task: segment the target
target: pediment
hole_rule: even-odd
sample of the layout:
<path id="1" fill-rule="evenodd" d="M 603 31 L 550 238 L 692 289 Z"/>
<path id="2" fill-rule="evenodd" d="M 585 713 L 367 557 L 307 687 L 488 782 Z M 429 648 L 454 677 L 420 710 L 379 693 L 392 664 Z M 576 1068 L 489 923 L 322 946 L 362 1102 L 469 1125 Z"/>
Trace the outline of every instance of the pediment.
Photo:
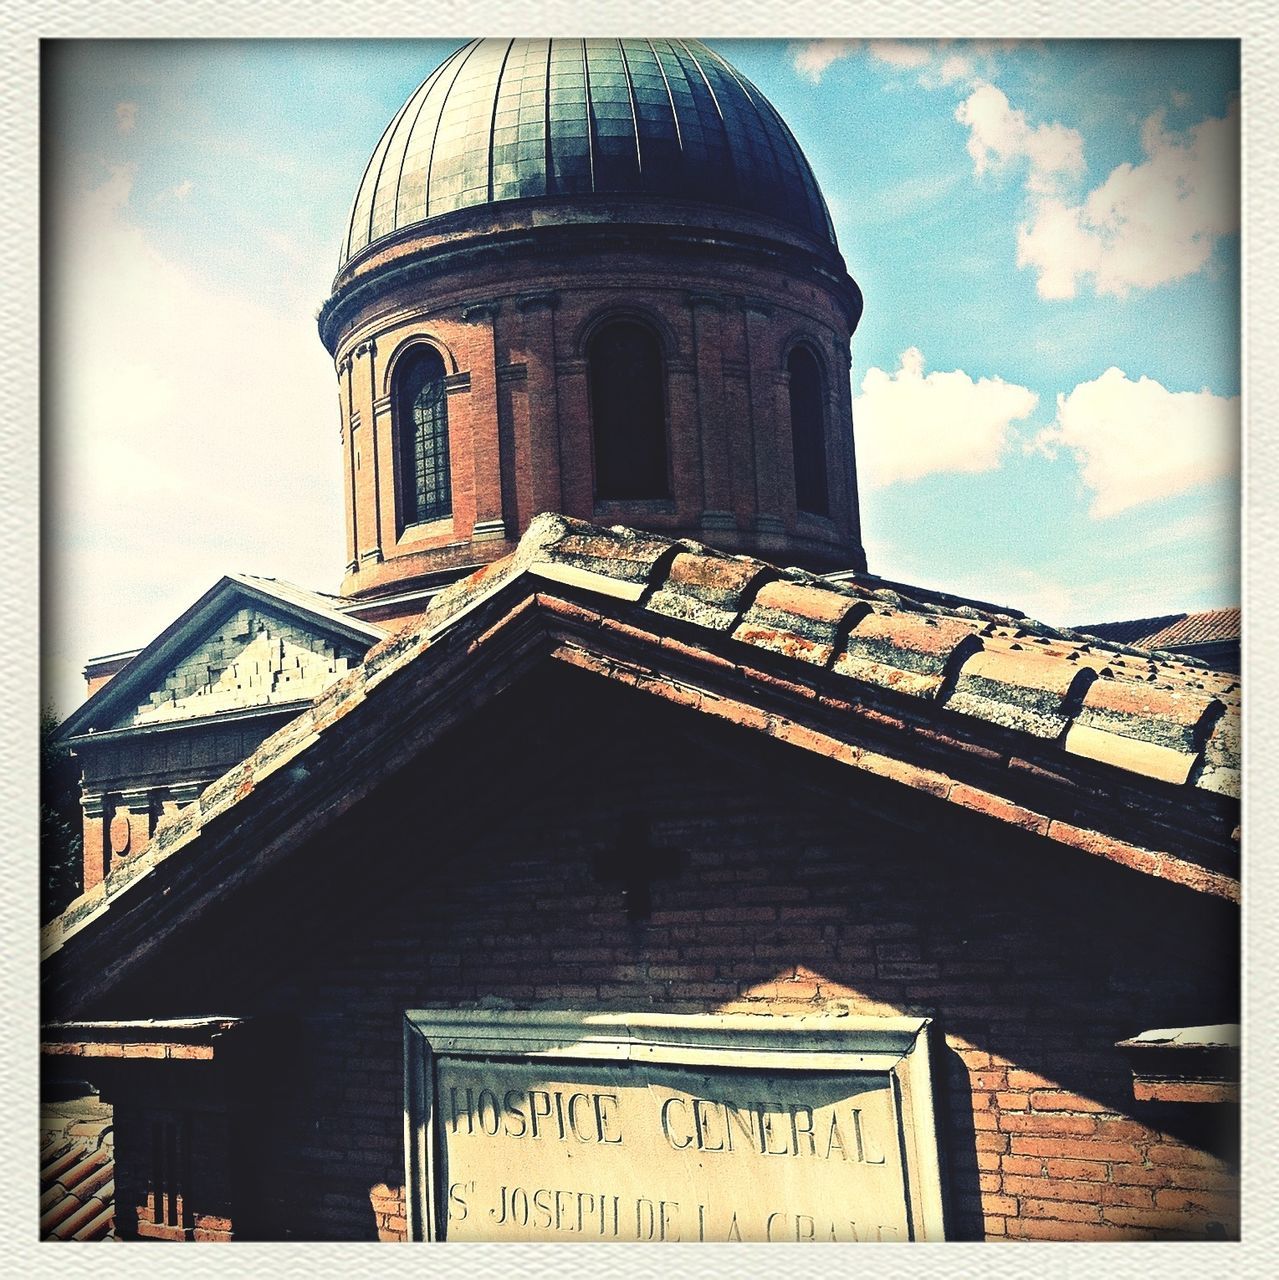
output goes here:
<path id="1" fill-rule="evenodd" d="M 141 684 L 133 705 L 118 712 L 108 726 L 117 730 L 313 698 L 362 659 L 363 647 L 247 599 L 199 637 L 175 663 L 154 669 L 156 678 Z"/>
<path id="2" fill-rule="evenodd" d="M 361 661 L 370 646 L 385 635 L 380 627 L 344 616 L 328 605 L 328 598 L 267 580 L 226 576 L 150 643 L 109 683 L 98 690 L 63 726 L 62 737 L 158 726 L 229 713 L 288 706 L 311 700 Z"/>

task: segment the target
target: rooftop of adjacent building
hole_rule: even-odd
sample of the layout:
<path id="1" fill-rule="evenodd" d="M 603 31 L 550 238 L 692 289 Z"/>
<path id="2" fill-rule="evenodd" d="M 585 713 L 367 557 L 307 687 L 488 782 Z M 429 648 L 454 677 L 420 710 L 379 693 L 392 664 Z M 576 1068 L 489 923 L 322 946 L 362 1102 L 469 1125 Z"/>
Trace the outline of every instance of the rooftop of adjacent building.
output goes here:
<path id="1" fill-rule="evenodd" d="M 1122 621 L 1077 625 L 1074 630 L 1105 640 L 1156 650 L 1170 650 L 1182 647 L 1227 642 L 1238 643 L 1241 637 L 1241 609 L 1235 607 L 1202 611 L 1178 613 Z"/>

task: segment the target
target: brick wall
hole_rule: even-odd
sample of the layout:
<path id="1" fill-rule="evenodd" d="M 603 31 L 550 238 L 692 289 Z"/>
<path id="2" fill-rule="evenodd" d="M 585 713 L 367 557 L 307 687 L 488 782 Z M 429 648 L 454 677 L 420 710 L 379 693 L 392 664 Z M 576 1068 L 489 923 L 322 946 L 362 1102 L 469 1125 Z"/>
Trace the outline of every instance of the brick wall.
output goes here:
<path id="1" fill-rule="evenodd" d="M 776 745 L 566 674 L 514 691 L 325 832 L 271 882 L 189 929 L 188 951 L 118 994 L 119 1006 L 183 1014 L 204 1003 L 271 1025 L 280 1046 L 253 1083 L 246 1232 L 300 1238 L 391 1238 L 404 1234 L 401 1023 L 404 1008 L 498 1002 L 584 1008 L 932 1015 L 939 1033 L 937 1100 L 953 1238 L 1129 1239 L 1235 1236 L 1239 1227 L 1232 1113 L 1222 1108 L 1135 1102 L 1129 1066 L 1114 1042 L 1151 1027 L 1228 1021 L 1237 1017 L 1237 915 L 1234 907 L 943 808 Z M 683 868 L 652 885 L 652 916 L 629 924 L 619 890 L 594 873 L 638 823 L 656 847 L 679 851 Z"/>

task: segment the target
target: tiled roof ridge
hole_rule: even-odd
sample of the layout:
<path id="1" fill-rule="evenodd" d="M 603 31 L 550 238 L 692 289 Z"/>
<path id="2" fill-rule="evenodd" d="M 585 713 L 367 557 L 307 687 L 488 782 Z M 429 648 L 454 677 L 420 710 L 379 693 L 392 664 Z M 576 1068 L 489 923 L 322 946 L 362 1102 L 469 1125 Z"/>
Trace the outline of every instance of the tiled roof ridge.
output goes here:
<path id="1" fill-rule="evenodd" d="M 928 700 L 953 712 L 1058 743 L 1067 753 L 1171 783 L 1238 797 L 1238 677 L 1213 671 L 1200 660 L 1101 642 L 1097 638 L 975 605 L 944 606 L 850 578 L 833 583 L 811 573 L 619 526 L 606 529 L 552 512 L 535 518 L 514 554 L 440 592 L 416 627 L 371 649 L 365 664 L 377 662 L 382 651 L 420 642 L 521 572 L 635 603 L 643 608 L 898 694 Z"/>
<path id="2" fill-rule="evenodd" d="M 1023 619 L 966 606 L 947 609 L 853 582 L 830 583 L 810 573 L 618 526 L 606 529 L 559 514 L 536 516 L 515 552 L 437 594 L 419 620 L 370 648 L 363 663 L 329 687 L 311 706 L 203 792 L 196 803 L 161 821 L 148 847 L 114 869 L 96 889 L 74 901 L 43 933 L 47 956 L 86 926 L 114 899 L 280 770 L 308 772 L 298 757 L 385 682 L 446 638 L 464 618 L 525 577 L 622 604 L 718 642 L 799 663 L 803 671 L 849 681 L 854 702 L 878 696 L 928 712 L 930 706 L 975 728 L 983 725 L 1018 736 L 1040 758 L 1054 754 L 1167 786 L 1188 796 L 1210 792 L 1232 803 L 1240 792 L 1238 677 L 1210 671 L 1202 664 L 1110 645 Z M 1239 886 L 1227 876 L 1180 864 L 1188 878 L 1214 885 L 1209 891 L 1234 899 Z M 1076 846 L 1099 851 L 1118 842 L 1058 820 Z M 1153 868 L 1178 861 L 1134 847 L 1128 864 Z M 955 783 L 956 803 L 986 806 L 972 787 Z M 468 641 L 470 649 L 483 644 L 483 634 Z"/>

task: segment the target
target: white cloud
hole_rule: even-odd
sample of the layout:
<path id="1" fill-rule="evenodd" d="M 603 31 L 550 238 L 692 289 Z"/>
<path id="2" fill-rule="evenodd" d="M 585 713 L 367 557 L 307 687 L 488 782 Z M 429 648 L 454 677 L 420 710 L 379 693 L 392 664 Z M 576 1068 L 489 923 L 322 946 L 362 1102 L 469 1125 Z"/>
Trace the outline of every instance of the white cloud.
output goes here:
<path id="1" fill-rule="evenodd" d="M 228 570 L 271 574 L 331 590 L 343 562 L 336 379 L 306 308 L 275 308 L 208 282 L 197 270 L 158 251 L 134 220 L 130 204 L 136 168 L 121 165 L 55 209 L 46 248 L 47 390 L 42 408 L 48 450 L 45 561 L 52 616 L 46 639 L 52 674 L 70 679 L 88 656 L 144 643 Z M 50 690 L 64 712 L 78 700 L 67 684 Z M 163 530 L 164 561 L 156 562 L 157 530 Z M 300 545 L 298 528 L 314 531 Z"/>
<path id="2" fill-rule="evenodd" d="M 792 45 L 792 63 L 799 72 L 814 83 L 818 83 L 827 69 L 835 62 L 851 56 L 861 45 L 861 40 L 812 40 Z"/>
<path id="3" fill-rule="evenodd" d="M 1222 118 L 1207 118 L 1181 136 L 1166 131 L 1162 109 L 1144 121 L 1140 138 L 1146 159 L 1138 164 L 1121 164 L 1077 206 L 1057 195 L 1044 194 L 1018 235 L 1018 263 L 1038 272 L 1037 290 L 1043 298 L 1074 298 L 1082 278 L 1091 277 L 1097 294 L 1123 296 L 1134 288 L 1150 288 L 1195 274 L 1207 264 L 1219 239 L 1239 229 L 1239 118 L 1237 101 Z"/>
<path id="4" fill-rule="evenodd" d="M 157 199 L 162 201 L 171 199 L 181 201 L 187 199 L 194 189 L 194 183 L 190 178 L 186 178 L 171 188 L 167 188 L 160 193 Z"/>
<path id="5" fill-rule="evenodd" d="M 901 68 L 917 68 L 927 65 L 933 57 L 934 46 L 928 41 L 872 40 L 867 43 L 868 51 L 879 61 Z"/>
<path id="6" fill-rule="evenodd" d="M 1014 41 L 955 41 L 950 39 L 882 40 L 831 39 L 802 42 L 791 46 L 792 62 L 797 71 L 816 84 L 831 65 L 854 55 L 863 48 L 876 61 L 901 70 L 918 72 L 917 80 L 922 87 L 933 89 L 973 77 L 979 63 L 988 75 L 994 75 L 996 54 L 1018 44 Z"/>
<path id="7" fill-rule="evenodd" d="M 1174 392 L 1145 375 L 1134 381 L 1114 366 L 1097 378 L 1058 396 L 1056 421 L 1037 436 L 1033 447 L 1053 457 L 1061 447 L 1075 454 L 1084 483 L 1093 493 L 1090 516 L 1105 519 L 1137 505 L 1180 494 L 1207 482 L 1239 474 L 1240 398 L 1216 396 L 1208 391 Z"/>
<path id="8" fill-rule="evenodd" d="M 1078 131 L 1058 123 L 1031 125 L 1023 111 L 1012 107 L 1006 95 L 995 84 L 983 83 L 955 109 L 955 119 L 970 130 L 967 148 L 978 177 L 991 169 L 1000 170 L 1022 159 L 1028 162 L 1027 188 L 1032 192 L 1047 193 L 1055 190 L 1062 177 L 1083 172 L 1083 141 Z"/>
<path id="9" fill-rule="evenodd" d="M 973 63 L 971 58 L 960 54 L 952 54 L 942 59 L 937 73 L 943 84 L 951 84 L 967 78 L 973 74 Z"/>
<path id="10" fill-rule="evenodd" d="M 1034 412 L 1038 395 L 1024 387 L 986 376 L 976 380 L 961 370 L 924 374 L 922 353 L 913 347 L 903 353 L 896 373 L 874 368 L 867 371 L 853 406 L 860 483 L 868 487 L 880 487 L 937 472 L 979 472 L 996 468 L 1007 443 L 1013 423 Z"/>
<path id="11" fill-rule="evenodd" d="M 139 108 L 137 103 L 131 102 L 118 102 L 115 107 L 116 127 L 121 134 L 127 134 L 133 132 L 137 123 Z"/>

